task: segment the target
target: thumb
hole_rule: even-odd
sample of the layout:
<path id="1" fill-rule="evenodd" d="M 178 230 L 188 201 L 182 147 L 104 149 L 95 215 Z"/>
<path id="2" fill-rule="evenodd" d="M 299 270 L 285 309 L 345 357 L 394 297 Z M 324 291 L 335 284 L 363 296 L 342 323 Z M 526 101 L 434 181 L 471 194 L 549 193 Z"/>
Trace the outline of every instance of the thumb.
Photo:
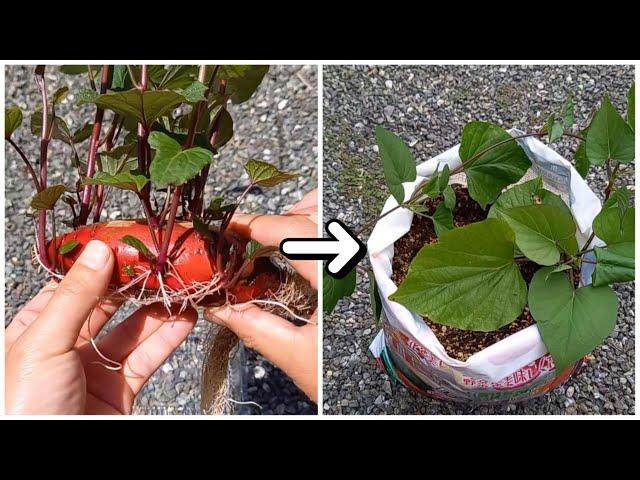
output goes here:
<path id="1" fill-rule="evenodd" d="M 63 353 L 70 350 L 75 345 L 81 328 L 106 291 L 111 277 L 114 263 L 114 254 L 104 242 L 93 240 L 86 245 L 81 254 L 67 274 L 57 287 L 50 301 L 26 333 L 33 338 L 43 339 L 42 349 L 54 354 Z"/>

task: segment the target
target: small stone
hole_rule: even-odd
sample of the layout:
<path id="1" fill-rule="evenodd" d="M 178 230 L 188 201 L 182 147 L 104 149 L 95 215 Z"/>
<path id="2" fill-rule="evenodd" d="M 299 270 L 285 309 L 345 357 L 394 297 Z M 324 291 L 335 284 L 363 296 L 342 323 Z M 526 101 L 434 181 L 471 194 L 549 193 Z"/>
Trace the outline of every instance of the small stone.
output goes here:
<path id="1" fill-rule="evenodd" d="M 173 368 L 170 363 L 166 363 L 162 366 L 162 370 L 165 374 L 170 372 L 174 369 Z"/>
<path id="2" fill-rule="evenodd" d="M 278 110 L 283 110 L 286 106 L 288 102 L 288 100 L 284 99 L 279 102 L 277 106 Z"/>
<path id="3" fill-rule="evenodd" d="M 572 398 L 574 394 L 575 389 L 573 386 L 569 386 L 566 391 L 566 395 L 568 398 Z"/>
<path id="4" fill-rule="evenodd" d="M 259 380 L 265 377 L 266 373 L 266 371 L 262 366 L 258 365 L 254 367 L 253 372 L 254 378 Z"/>
<path id="5" fill-rule="evenodd" d="M 381 394 L 377 396 L 374 402 L 374 404 L 379 406 L 380 405 L 384 402 L 384 396 Z"/>
<path id="6" fill-rule="evenodd" d="M 388 89 L 392 89 L 393 87 L 393 82 L 390 80 L 386 80 L 385 83 L 386 88 Z"/>

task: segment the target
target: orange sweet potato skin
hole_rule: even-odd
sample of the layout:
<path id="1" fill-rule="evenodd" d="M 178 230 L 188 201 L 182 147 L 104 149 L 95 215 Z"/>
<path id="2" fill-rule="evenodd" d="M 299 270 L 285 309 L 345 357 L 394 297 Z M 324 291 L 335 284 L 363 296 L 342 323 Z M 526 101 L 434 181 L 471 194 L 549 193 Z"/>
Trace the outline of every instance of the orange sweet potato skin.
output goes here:
<path id="1" fill-rule="evenodd" d="M 127 220 L 88 225 L 58 237 L 48 245 L 49 259 L 55 259 L 55 269 L 60 273 L 67 272 L 79 256 L 88 242 L 92 240 L 104 241 L 114 251 L 115 263 L 110 286 L 117 288 L 127 284 L 142 272 L 155 270 L 155 265 L 134 247 L 123 242 L 122 238 L 128 234 L 142 241 L 154 255 L 158 253 L 154 246 L 148 226 L 143 221 Z M 190 223 L 177 223 L 173 229 L 169 245 L 169 256 L 176 271 L 185 285 L 210 281 L 218 271 L 211 257 L 209 240 L 194 230 Z M 235 304 L 262 297 L 270 291 L 276 291 L 280 284 L 280 271 L 269 262 L 260 262 L 260 268 L 256 268 L 252 276 L 242 280 L 225 292 L 208 299 L 208 303 L 220 303 L 222 295 L 228 293 Z M 164 284 L 174 290 L 179 290 L 183 287 L 179 280 L 166 274 L 163 278 Z M 71 251 L 63 255 L 59 253 L 60 246 L 74 239 L 80 243 Z M 153 274 L 147 280 L 145 288 L 156 289 L 160 287 L 157 275 Z M 234 236 L 235 247 L 244 251 L 247 240 Z M 163 231 L 159 231 L 159 240 L 161 244 Z M 226 246 L 227 254 L 230 246 Z"/>

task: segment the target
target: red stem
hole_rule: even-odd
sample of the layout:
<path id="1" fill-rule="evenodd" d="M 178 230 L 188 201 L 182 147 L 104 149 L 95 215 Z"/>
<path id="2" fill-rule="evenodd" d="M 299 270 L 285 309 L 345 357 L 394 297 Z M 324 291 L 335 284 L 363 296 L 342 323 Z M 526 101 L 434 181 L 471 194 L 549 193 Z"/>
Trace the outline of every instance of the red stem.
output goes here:
<path id="1" fill-rule="evenodd" d="M 104 113 L 104 109 L 97 107 L 95 118 L 92 130 L 92 134 L 89 146 L 89 153 L 87 165 L 87 177 L 92 178 L 95 173 L 97 155 L 97 151 L 100 143 L 100 137 Z M 81 225 L 86 225 L 91 209 L 91 205 L 93 185 L 84 185 L 83 190 L 80 212 L 78 222 Z M 101 80 L 100 94 L 106 94 L 109 82 L 110 65 L 103 65 Z"/>
<path id="2" fill-rule="evenodd" d="M 36 82 L 40 90 L 43 103 L 43 115 L 40 145 L 40 185 L 43 190 L 47 188 L 47 172 L 49 135 L 49 116 L 48 99 L 45 80 L 44 77 L 45 67 L 36 67 Z M 46 247 L 46 210 L 40 210 L 38 215 L 37 234 L 37 243 L 40 260 L 46 268 L 51 268 L 51 264 Z"/>
<path id="3" fill-rule="evenodd" d="M 31 163 L 28 159 L 25 154 L 19 146 L 10 138 L 6 139 L 14 148 L 20 156 L 24 162 L 27 169 L 34 183 L 37 192 L 43 191 L 39 182 L 38 177 Z"/>
<path id="4" fill-rule="evenodd" d="M 167 225 L 162 243 L 162 247 L 158 255 L 156 266 L 156 272 L 162 274 L 164 270 L 168 254 L 169 245 L 172 233 L 173 227 L 174 226 L 178 207 L 181 202 L 182 186 L 177 186 L 173 194 L 172 201 L 167 221 Z"/>

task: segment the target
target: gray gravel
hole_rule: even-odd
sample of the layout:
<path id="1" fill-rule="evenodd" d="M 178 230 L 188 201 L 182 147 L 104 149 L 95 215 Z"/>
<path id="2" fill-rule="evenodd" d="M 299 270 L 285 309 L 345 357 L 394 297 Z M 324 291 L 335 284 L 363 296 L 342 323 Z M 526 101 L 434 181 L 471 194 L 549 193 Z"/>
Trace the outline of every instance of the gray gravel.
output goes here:
<path id="1" fill-rule="evenodd" d="M 278 66 L 272 68 L 254 96 L 245 104 L 229 107 L 234 120 L 235 136 L 222 150 L 215 170 L 216 177 L 210 176 L 209 192 L 233 197 L 239 187 L 246 185 L 246 176 L 242 166 L 249 158 L 262 159 L 302 174 L 298 180 L 247 198 L 243 211 L 276 213 L 293 204 L 317 185 L 317 68 L 313 66 Z M 15 314 L 42 286 L 46 278 L 33 267 L 26 245 L 34 245 L 33 224 L 24 214 L 33 191 L 28 183 L 19 156 L 7 145 L 5 171 L 6 279 L 5 324 L 9 323 Z M 136 412 L 154 414 L 194 414 L 200 412 L 200 372 L 209 325 L 201 319 L 187 340 L 154 375 L 138 397 Z M 262 408 L 245 408 L 246 413 L 277 414 L 315 414 L 317 408 L 281 371 L 252 351 L 247 351 L 242 367 L 247 384 L 245 400 L 258 403 Z M 25 112 L 33 112 L 40 99 L 32 77 L 32 68 L 8 66 L 5 71 L 7 105 L 17 105 Z M 53 142 L 50 153 L 52 168 L 49 182 L 71 182 L 70 166 L 70 150 L 59 142 Z M 71 94 L 56 111 L 62 115 L 73 130 L 93 115 L 90 105 L 78 108 Z M 140 215 L 137 199 L 124 195 L 113 200 L 109 209 L 113 219 Z M 85 85 L 85 78 L 60 75 L 52 68 L 47 68 L 50 91 L 66 83 L 72 92 Z M 37 157 L 38 141 L 24 126 L 16 135 L 15 139 L 32 159 Z M 124 309 L 110 325 L 117 323 L 130 309 Z M 82 154 L 86 153 L 87 141 L 81 147 Z"/>
<path id="2" fill-rule="evenodd" d="M 374 126 L 381 124 L 399 134 L 410 146 L 418 162 L 424 161 L 459 142 L 462 128 L 469 120 L 484 120 L 529 131 L 540 127 L 550 113 L 559 111 L 568 92 L 574 92 L 577 125 L 582 125 L 604 93 L 608 92 L 619 109 L 626 110 L 626 93 L 634 77 L 633 66 L 550 66 L 534 67 L 506 66 L 433 66 L 415 67 L 393 66 L 370 67 L 328 66 L 324 68 L 324 218 L 339 218 L 356 228 L 375 216 L 387 196 L 380 161 L 375 150 Z M 380 372 L 367 348 L 377 331 L 370 311 L 367 280 L 360 277 L 354 298 L 341 301 L 333 315 L 324 317 L 324 414 L 634 414 L 635 357 L 634 283 L 615 287 L 620 301 L 617 327 L 610 337 L 593 353 L 594 359 L 580 375 L 546 396 L 519 404 L 474 407 L 434 400 L 411 393 L 402 386 L 391 383 L 388 377 Z M 588 178 L 589 185 L 602 197 L 606 175 L 601 171 L 593 171 Z M 559 152 L 570 158 L 569 142 L 560 145 Z"/>

